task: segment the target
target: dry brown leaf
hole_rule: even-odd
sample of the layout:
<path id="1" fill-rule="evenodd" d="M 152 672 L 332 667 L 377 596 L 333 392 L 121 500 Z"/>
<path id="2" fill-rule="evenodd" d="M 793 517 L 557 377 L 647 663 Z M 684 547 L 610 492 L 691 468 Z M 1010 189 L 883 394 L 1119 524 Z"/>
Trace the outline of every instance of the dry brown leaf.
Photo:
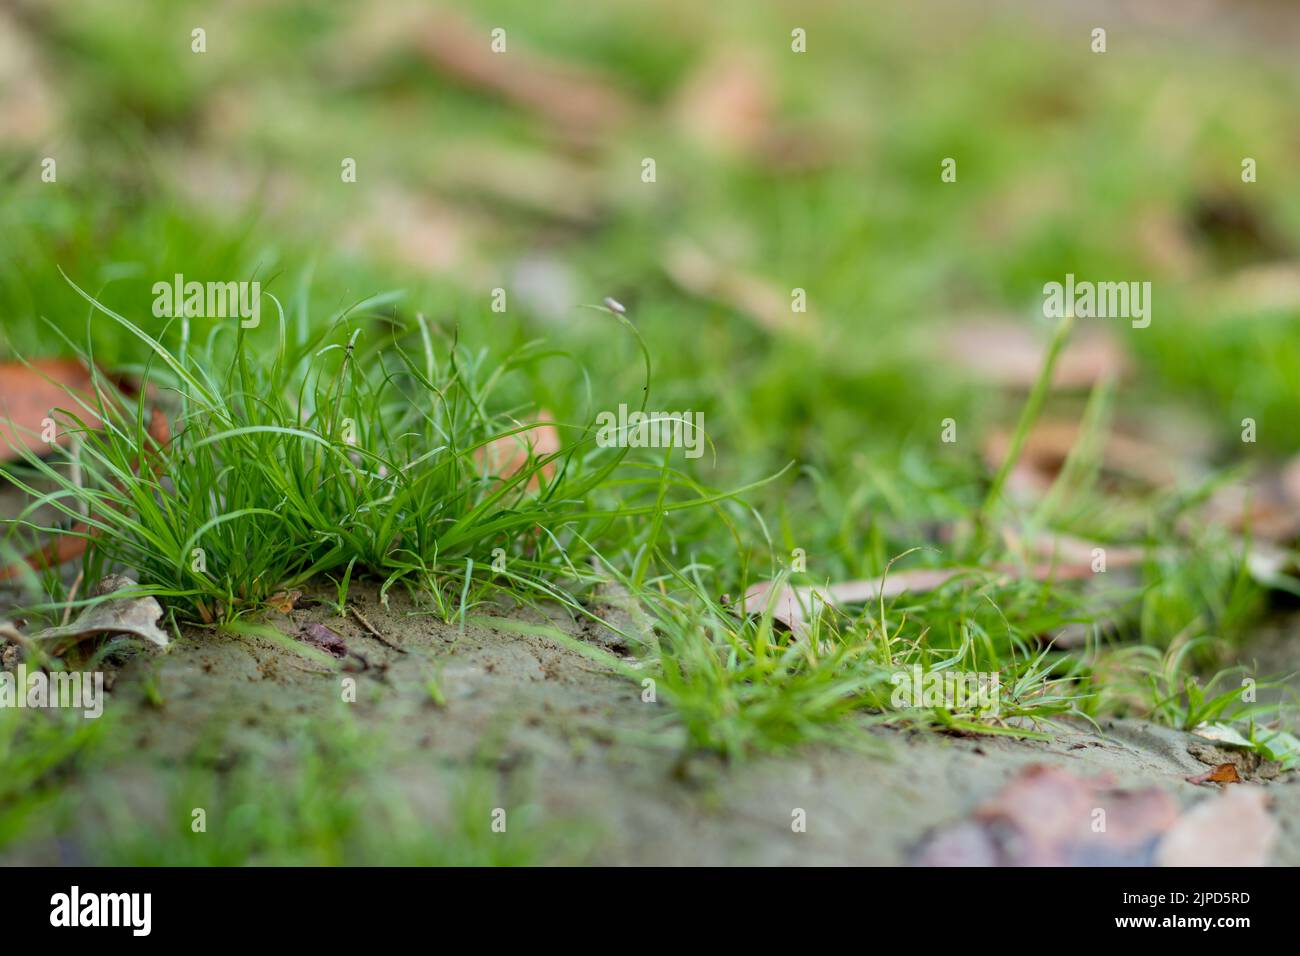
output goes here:
<path id="1" fill-rule="evenodd" d="M 923 593 L 934 590 L 959 576 L 989 574 L 1013 578 L 1025 575 L 1040 581 L 1080 580 L 1094 576 L 1090 553 L 1087 559 L 1073 563 L 1056 557 L 1029 563 L 1025 568 L 997 563 L 984 570 L 970 567 L 924 568 L 893 571 L 882 579 L 853 580 L 824 586 L 785 586 L 772 598 L 773 582 L 761 582 L 750 587 L 742 599 L 742 613 L 753 616 L 763 614 L 769 603 L 773 602 L 773 619 L 787 627 L 798 638 L 806 636 L 810 624 L 824 608 L 835 608 L 897 597 L 905 593 Z M 1138 556 L 1120 553 L 1119 557 L 1138 560 Z"/>
<path id="2" fill-rule="evenodd" d="M 1007 527 L 1002 532 L 1003 540 L 1011 551 L 1020 555 L 1029 563 L 1037 564 L 1043 562 L 1060 567 L 1067 576 L 1075 569 L 1086 569 L 1091 573 L 1094 551 L 1100 547 L 1104 550 L 1107 569 L 1136 566 L 1145 559 L 1146 550 L 1140 546 L 1106 545 L 1061 533 L 1035 535 L 1030 538 L 1024 538 L 1013 528 Z"/>
<path id="3" fill-rule="evenodd" d="M 298 601 L 302 596 L 302 591 L 294 589 L 278 591 L 267 599 L 267 605 L 274 610 L 287 614 L 294 610 Z"/>
<path id="4" fill-rule="evenodd" d="M 1279 834 L 1279 826 L 1267 810 L 1268 798 L 1266 792 L 1258 787 L 1243 785 L 1224 789 L 1223 793 L 1194 807 L 1181 817 L 1161 842 L 1156 854 L 1156 862 L 1163 866 L 1266 866 Z"/>
<path id="5" fill-rule="evenodd" d="M 581 146 L 594 146 L 607 139 L 614 128 L 622 124 L 635 112 L 635 103 L 607 75 L 597 69 L 544 57 L 528 49 L 519 33 L 507 33 L 507 52 L 492 52 L 490 29 L 470 23 L 443 8 L 414 37 L 415 47 L 431 66 L 466 86 L 485 91 L 548 120 L 563 137 Z"/>
<path id="6" fill-rule="evenodd" d="M 74 523 L 69 532 L 57 535 L 54 540 L 30 554 L 24 560 L 0 568 L 0 580 L 12 579 L 32 570 L 38 571 L 47 568 L 56 567 L 83 554 L 88 546 L 88 537 L 95 537 L 101 530 L 83 521 Z M 137 463 L 136 470 L 145 467 L 158 474 L 161 467 L 160 450 L 165 450 L 171 442 L 170 424 L 165 413 L 157 406 L 151 410 L 147 433 L 156 445 L 153 449 L 146 451 L 141 462 Z"/>
<path id="7" fill-rule="evenodd" d="M 0 364 L 0 452 L 0 461 L 18 458 L 15 448 L 24 447 L 39 454 L 49 448 L 41 437 L 44 419 L 51 418 L 54 408 L 65 409 L 80 418 L 88 427 L 97 428 L 100 424 L 97 417 L 78 404 L 68 390 L 75 392 L 92 408 L 96 405 L 91 374 L 85 365 L 74 359 L 42 359 L 25 364 L 14 362 Z M 61 427 L 56 435 L 60 444 L 67 441 Z"/>
<path id="8" fill-rule="evenodd" d="M 938 337 L 944 358 L 984 381 L 1003 387 L 1028 390 L 1034 385 L 1042 368 L 1047 348 L 1047 342 L 1030 323 L 994 317 L 963 319 L 946 330 Z M 1052 384 L 1055 389 L 1088 389 L 1108 375 L 1121 380 L 1131 372 L 1132 364 L 1127 354 L 1111 334 L 1099 330 L 1082 332 L 1071 339 L 1060 356 L 1053 374 Z"/>
<path id="9" fill-rule="evenodd" d="M 1265 481 L 1241 485 L 1224 485 L 1216 489 L 1207 503 L 1204 512 L 1206 518 L 1210 523 L 1222 525 L 1237 533 L 1249 533 L 1251 537 L 1270 542 L 1288 542 L 1300 535 L 1300 510 Z"/>
<path id="10" fill-rule="evenodd" d="M 773 618 L 787 627 L 798 636 L 804 635 L 810 622 L 823 606 L 832 607 L 896 597 L 908 592 L 924 592 L 933 590 L 960 574 L 969 573 L 967 568 L 922 569 L 893 571 L 881 580 L 858 580 L 838 583 L 824 587 L 784 585 L 775 597 L 771 597 L 773 582 L 764 582 L 751 586 L 745 593 L 742 603 L 743 612 L 748 615 L 762 614 L 773 601 Z"/>
<path id="11" fill-rule="evenodd" d="M 470 193 L 568 224 L 588 227 L 601 219 L 608 204 L 607 190 L 599 173 L 590 167 L 550 151 L 534 150 L 495 142 L 450 146 L 440 153 L 432 178 L 441 192 L 455 194 Z"/>
<path id="12" fill-rule="evenodd" d="M 340 658 L 347 657 L 348 649 L 343 637 L 324 624 L 317 622 L 310 622 L 300 626 L 299 633 L 304 642 L 325 651 L 334 656 Z"/>
<path id="13" fill-rule="evenodd" d="M 781 117 L 770 80 L 774 70 L 756 50 L 733 46 L 714 52 L 686 77 L 671 106 L 672 119 L 684 136 L 709 151 L 727 158 L 742 159 L 778 173 L 800 173 L 827 167 L 841 151 L 831 130 L 807 125 L 791 126 Z"/>
<path id="14" fill-rule="evenodd" d="M 1008 481 L 1008 489 L 1011 493 L 1032 497 L 1040 496 L 1047 491 L 1060 473 L 1071 451 L 1081 438 L 1081 428 L 1077 422 L 1061 420 L 1043 420 L 1031 431 Z M 1153 487 L 1164 487 L 1174 482 L 1176 473 L 1169 463 L 1170 456 L 1167 450 L 1137 437 L 1112 432 L 1103 439 L 1102 464 L 1106 470 Z M 997 429 L 988 436 L 983 447 L 984 460 L 990 469 L 995 470 L 1000 467 L 1010 447 L 1012 436 L 1012 429 Z"/>
<path id="15" fill-rule="evenodd" d="M 806 636 L 808 626 L 825 607 L 837 607 L 897 597 L 901 594 L 933 591 L 959 576 L 970 575 L 983 580 L 993 578 L 1017 579 L 1023 576 L 1039 581 L 1063 581 L 1086 580 L 1096 575 L 1092 567 L 1092 543 L 1064 535 L 1053 537 L 1039 537 L 1027 551 L 1024 564 L 995 563 L 983 568 L 969 567 L 910 568 L 905 571 L 890 571 L 881 587 L 880 579 L 841 581 L 821 587 L 817 585 L 786 585 L 772 598 L 772 581 L 760 581 L 749 588 L 741 602 L 742 614 L 761 615 L 771 600 L 775 602 L 772 617 L 799 637 Z M 1128 567 L 1143 561 L 1144 549 L 1110 545 L 1106 552 L 1106 568 Z M 1005 532 L 1011 545 L 1021 544 L 1012 532 Z"/>
<path id="16" fill-rule="evenodd" d="M 664 271 L 674 284 L 691 295 L 721 303 L 749 318 L 768 332 L 807 336 L 818 328 L 816 314 L 810 306 L 806 312 L 793 312 L 791 292 L 778 288 L 766 280 L 725 266 L 692 242 L 678 240 L 667 244 L 662 257 Z"/>
<path id="17" fill-rule="evenodd" d="M 6 10 L 0 9 L 0 142 L 9 147 L 41 145 L 54 134 L 59 124 L 58 98 L 49 82 L 49 73 L 36 45 L 31 42 L 19 21 Z"/>
<path id="18" fill-rule="evenodd" d="M 138 637 L 163 649 L 170 643 L 167 634 L 156 625 L 164 612 L 157 599 L 151 596 L 108 600 L 86 608 L 76 620 L 67 625 L 51 627 L 29 635 L 18 635 L 16 642 L 39 646 L 43 650 L 56 654 L 84 640 L 97 637 L 115 635 Z M 118 575 L 107 575 L 96 588 L 93 594 L 100 596 L 139 586 L 134 580 Z M 15 640 L 14 632 L 9 628 L 0 635 Z"/>
<path id="19" fill-rule="evenodd" d="M 771 136 L 775 101 L 769 78 L 772 74 L 755 51 L 733 47 L 717 50 L 687 77 L 677 95 L 672 111 L 679 127 L 687 136 L 709 149 L 730 155 L 754 153 Z"/>
<path id="20" fill-rule="evenodd" d="M 1162 789 L 1117 790 L 1108 774 L 1093 778 L 1080 777 L 1059 768 L 1037 765 L 1025 768 L 993 798 L 978 807 L 971 818 L 932 833 L 918 850 L 916 863 L 927 866 L 979 865 L 1034 866 L 1149 865 L 1157 840 L 1175 824 L 1178 811 L 1175 799 Z M 1105 828 L 1097 828 L 1098 810 L 1104 811 Z"/>
<path id="21" fill-rule="evenodd" d="M 1259 540 L 1276 543 L 1288 543 L 1300 537 L 1300 455 L 1289 461 L 1279 472 L 1256 477 L 1248 481 L 1217 487 L 1207 503 L 1204 512 L 1207 520 Z"/>
<path id="22" fill-rule="evenodd" d="M 1185 778 L 1188 782 L 1196 784 L 1217 783 L 1225 784 L 1242 782 L 1236 767 L 1233 763 L 1223 763 L 1202 774 Z"/>
<path id="23" fill-rule="evenodd" d="M 476 462 L 490 474 L 505 482 L 528 466 L 530 459 L 546 457 L 560 451 L 561 446 L 558 429 L 549 421 L 551 414 L 543 408 L 539 412 L 535 427 L 510 435 L 505 435 L 493 440 L 475 452 Z M 531 476 L 526 486 L 528 492 L 536 491 L 540 486 L 540 476 L 550 481 L 555 475 L 555 462 L 551 461 L 541 467 L 540 473 Z"/>
<path id="24" fill-rule="evenodd" d="M 1248 786 L 1235 787 L 1180 814 L 1176 800 L 1161 788 L 1119 790 L 1108 773 L 1088 779 L 1054 767 L 1038 765 L 1025 768 L 993 798 L 978 807 L 970 818 L 932 832 L 917 850 L 916 863 L 931 866 L 978 865 L 1026 866 L 1122 866 L 1145 865 L 1180 866 L 1237 866 L 1266 864 L 1279 828 L 1267 811 L 1264 791 Z"/>

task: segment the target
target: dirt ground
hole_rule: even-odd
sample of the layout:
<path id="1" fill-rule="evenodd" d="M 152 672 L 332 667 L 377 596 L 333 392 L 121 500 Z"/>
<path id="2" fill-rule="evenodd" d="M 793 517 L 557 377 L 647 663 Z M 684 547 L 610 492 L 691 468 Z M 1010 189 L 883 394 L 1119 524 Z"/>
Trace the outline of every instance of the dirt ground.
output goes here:
<path id="1" fill-rule="evenodd" d="M 208 741 L 210 727 L 223 727 L 222 760 L 254 753 L 274 760 L 291 724 L 321 721 L 347 707 L 387 781 L 421 817 L 434 822 L 453 814 L 450 769 L 486 768 L 496 783 L 495 800 L 525 799 L 547 819 L 577 822 L 584 836 L 580 859 L 600 864 L 909 864 L 930 832 L 962 820 L 1030 764 L 1053 766 L 1088 775 L 1109 771 L 1117 788 L 1156 786 L 1168 790 L 1183 808 L 1215 797 L 1215 789 L 1186 781 L 1225 756 L 1190 735 L 1130 720 L 1104 723 L 1100 734 L 1079 723 L 1056 728 L 1047 742 L 879 730 L 862 750 L 808 748 L 795 755 L 729 766 L 708 756 L 685 759 L 665 706 L 642 701 L 642 686 L 550 638 L 470 624 L 462 631 L 420 614 L 400 595 L 381 607 L 373 590 L 353 590 L 354 603 L 385 640 L 376 639 L 353 616 L 342 620 L 325 601 L 273 617 L 280 630 L 293 634 L 312 621 L 323 622 L 346 639 L 349 655 L 342 673 L 327 673 L 271 641 L 194 630 L 165 653 L 140 653 L 115 673 L 108 707 L 127 711 L 131 758 L 106 771 L 137 821 L 167 813 L 157 775 L 188 760 Z M 1272 863 L 1300 865 L 1300 774 L 1251 773 L 1241 786 L 1264 786 L 1281 830 Z M 76 834 L 0 853 L 3 863 L 50 863 L 77 859 Z M 569 627 L 569 633 L 619 653 L 618 635 L 591 624 Z M 356 680 L 355 702 L 343 702 L 346 677 Z M 802 809 L 807 832 L 793 832 L 792 820 Z M 105 787 L 104 774 L 73 785 Z M 435 704 L 428 689 L 433 678 L 443 701 Z"/>

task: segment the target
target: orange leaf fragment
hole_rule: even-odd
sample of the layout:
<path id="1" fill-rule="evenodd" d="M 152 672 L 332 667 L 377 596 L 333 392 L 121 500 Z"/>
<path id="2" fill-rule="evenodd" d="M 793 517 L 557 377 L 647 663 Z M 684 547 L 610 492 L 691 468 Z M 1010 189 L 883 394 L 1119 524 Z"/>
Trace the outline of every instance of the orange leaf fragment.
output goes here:
<path id="1" fill-rule="evenodd" d="M 1188 782 L 1197 784 L 1214 783 L 1240 783 L 1241 779 L 1234 763 L 1223 763 L 1202 774 L 1186 778 Z"/>
<path id="2" fill-rule="evenodd" d="M 38 454 L 49 447 L 41 435 L 55 408 L 63 408 L 74 413 L 92 429 L 100 425 L 99 419 L 78 404 L 68 390 L 78 393 L 89 405 L 95 406 L 91 373 L 85 365 L 74 359 L 42 359 L 28 363 L 12 362 L 0 364 L 0 444 L 0 462 L 19 458 L 18 449 L 23 447 Z M 64 441 L 61 431 L 56 437 L 56 441 Z"/>
<path id="3" fill-rule="evenodd" d="M 507 481 L 529 466 L 530 460 L 545 458 L 561 450 L 559 433 L 554 424 L 546 420 L 552 417 L 547 410 L 541 409 L 535 425 L 523 431 L 498 437 L 475 451 L 475 461 L 482 467 L 502 481 Z M 545 464 L 531 476 L 526 486 L 527 491 L 536 491 L 540 486 L 540 477 L 550 481 L 555 475 L 555 461 Z"/>

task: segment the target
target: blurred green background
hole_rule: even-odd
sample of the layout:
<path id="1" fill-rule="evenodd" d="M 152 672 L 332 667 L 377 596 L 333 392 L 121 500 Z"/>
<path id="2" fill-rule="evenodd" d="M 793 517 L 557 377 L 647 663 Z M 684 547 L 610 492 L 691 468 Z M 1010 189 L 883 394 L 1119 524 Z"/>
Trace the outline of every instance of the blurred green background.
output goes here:
<path id="1" fill-rule="evenodd" d="M 701 410 L 719 453 L 698 467 L 716 486 L 756 479 L 794 460 L 801 469 L 757 499 L 765 514 L 800 513 L 827 574 L 870 573 L 932 521 L 967 513 L 988 473 L 983 436 L 1015 418 L 1028 383 L 989 380 L 996 359 L 1046 338 L 1041 286 L 1064 276 L 1154 283 L 1154 321 L 1148 330 L 1094 318 L 1079 333 L 1105 340 L 1100 359 L 1054 397 L 1049 414 L 1077 421 L 1088 384 L 1116 373 L 1115 419 L 1197 469 L 1287 457 L 1300 444 L 1300 210 L 1295 7 L 1279 3 L 1101 5 L 1086 11 L 1067 3 L 553 3 L 239 2 L 226 4 L 13 0 L 0 7 L 0 173 L 0 350 L 25 357 L 65 351 L 44 317 L 111 364 L 139 358 L 71 289 L 58 271 L 153 332 L 151 284 L 179 273 L 192 280 L 258 279 L 290 310 L 327 321 L 354 302 L 402 289 L 392 314 L 422 315 L 493 351 L 538 337 L 566 352 L 520 387 L 536 403 L 577 421 L 640 392 L 637 345 L 591 306 L 612 295 L 628 307 L 656 360 L 651 408 Z M 1075 521 L 1096 535 L 1128 519 L 1096 508 Z M 940 421 L 960 421 L 956 446 L 937 443 Z M 1244 416 L 1259 421 L 1258 445 L 1238 441 Z M 1257 161 L 1258 182 L 1242 183 L 1242 158 Z M 792 289 L 805 290 L 808 312 L 790 312 Z M 57 160 L 57 182 L 41 182 L 43 158 Z M 957 160 L 957 182 L 940 181 L 945 157 Z M 1096 26 L 1107 29 L 1107 52 L 1092 52 Z M 506 312 L 492 311 L 495 288 L 506 289 Z M 655 160 L 655 182 L 642 181 L 643 159 Z M 356 183 L 340 176 L 347 158 L 356 160 Z M 806 53 L 792 50 L 794 30 L 804 30 Z"/>
<path id="2" fill-rule="evenodd" d="M 820 2 L 489 0 L 474 3 L 136 0 L 0 0 L 0 362 L 91 349 L 100 365 L 131 367 L 146 360 L 138 342 L 89 306 L 69 280 L 176 349 L 179 330 L 151 312 L 156 281 L 259 281 L 296 321 L 349 323 L 371 336 L 418 314 L 490 359 L 539 338 L 556 354 L 510 372 L 508 400 L 578 423 L 642 396 L 643 368 L 637 341 L 597 307 L 608 295 L 625 305 L 653 358 L 650 409 L 701 412 L 717 454 L 679 464 L 703 485 L 731 489 L 794 467 L 739 501 L 675 513 L 657 544 L 715 599 L 775 573 L 801 548 L 813 583 L 880 575 L 904 551 L 910 567 L 976 565 L 996 573 L 1035 560 L 1020 544 L 1045 531 L 1115 555 L 1110 573 L 1064 581 L 1014 573 L 978 592 L 958 587 L 906 599 L 890 610 L 897 642 L 955 656 L 978 633 L 1007 662 L 1060 638 L 1050 662 L 1090 714 L 1136 712 L 1176 726 L 1201 719 L 1181 705 L 1185 672 L 1254 660 L 1251 641 L 1297 583 L 1300 497 L 1300 8 L 1292 2 Z M 114 859 L 148 862 L 347 859 L 329 834 L 362 824 L 374 849 L 353 859 L 457 858 L 440 833 L 423 845 L 390 826 L 345 784 L 374 737 L 348 737 L 268 804 L 257 768 L 237 776 L 228 842 L 192 848 L 187 809 L 206 799 L 176 790 L 180 837 L 167 845 L 124 825 Z M 1071 274 L 1092 281 L 1150 281 L 1154 295 L 1149 329 L 1114 319 L 1079 319 L 1024 463 L 1012 476 L 989 544 L 972 533 L 1053 329 L 1042 313 L 1043 285 Z M 838 698 L 817 680 L 841 680 L 832 665 L 777 681 L 721 641 L 707 646 L 721 679 L 689 656 L 678 704 L 693 732 L 771 724 L 806 734 Z M 42 798 L 36 783 L 99 733 L 4 720 L 0 733 L 9 771 L 0 782 L 0 845 L 13 838 Z M 540 856 L 526 833 L 518 847 L 465 840 L 466 860 Z M 593 546 L 624 571 L 639 560 L 640 529 Z M 266 307 L 249 348 L 275 356 L 275 315 Z M 1262 679 L 1295 664 L 1292 641 L 1257 670 Z M 1270 534 L 1237 519 L 1248 500 L 1262 502 Z M 1264 571 L 1246 559 L 1252 532 L 1271 548 Z M 1257 442 L 1241 441 L 1244 418 L 1257 422 Z M 875 641 L 868 619 L 855 652 Z M 705 631 L 687 614 L 682 635 Z"/>

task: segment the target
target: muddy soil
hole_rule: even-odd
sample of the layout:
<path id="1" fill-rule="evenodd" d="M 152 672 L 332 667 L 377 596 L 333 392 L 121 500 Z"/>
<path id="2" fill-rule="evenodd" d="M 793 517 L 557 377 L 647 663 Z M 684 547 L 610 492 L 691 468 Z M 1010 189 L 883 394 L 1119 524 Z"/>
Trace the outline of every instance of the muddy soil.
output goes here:
<path id="1" fill-rule="evenodd" d="M 685 758 L 666 706 L 642 701 L 642 685 L 551 639 L 471 622 L 463 630 L 421 613 L 400 595 L 382 607 L 373 591 L 353 589 L 355 604 L 383 641 L 353 617 L 339 618 L 325 602 L 271 617 L 281 631 L 296 635 L 308 622 L 322 622 L 344 637 L 350 653 L 342 673 L 328 673 L 272 641 L 194 630 L 164 654 L 141 652 L 115 673 L 108 706 L 127 718 L 117 724 L 129 737 L 128 758 L 73 786 L 118 788 L 137 822 L 166 814 L 161 775 L 193 758 L 220 727 L 223 760 L 254 754 L 273 760 L 289 744 L 286 727 L 324 721 L 346 707 L 386 779 L 420 816 L 434 822 L 453 813 L 450 769 L 487 768 L 502 803 L 524 794 L 546 819 L 580 822 L 585 835 L 580 859 L 603 864 L 907 864 L 930 831 L 962 819 L 1031 763 L 1061 766 L 1083 775 L 1108 771 L 1120 787 L 1165 787 L 1185 806 L 1216 796 L 1213 788 L 1186 781 L 1226 757 L 1190 735 L 1133 721 L 1104 722 L 1101 734 L 1080 723 L 1058 726 L 1048 742 L 879 730 L 862 750 L 807 748 L 794 755 L 730 766 L 710 757 Z M 1271 863 L 1300 865 L 1300 775 L 1244 766 L 1248 786 L 1267 787 L 1281 832 Z M 52 863 L 77 858 L 76 835 L 27 842 L 0 854 L 0 863 Z M 618 654 L 618 636 L 591 624 L 569 625 L 566 632 Z M 795 810 L 806 815 L 806 833 L 792 831 Z M 355 681 L 355 701 L 344 702 L 349 679 Z"/>

